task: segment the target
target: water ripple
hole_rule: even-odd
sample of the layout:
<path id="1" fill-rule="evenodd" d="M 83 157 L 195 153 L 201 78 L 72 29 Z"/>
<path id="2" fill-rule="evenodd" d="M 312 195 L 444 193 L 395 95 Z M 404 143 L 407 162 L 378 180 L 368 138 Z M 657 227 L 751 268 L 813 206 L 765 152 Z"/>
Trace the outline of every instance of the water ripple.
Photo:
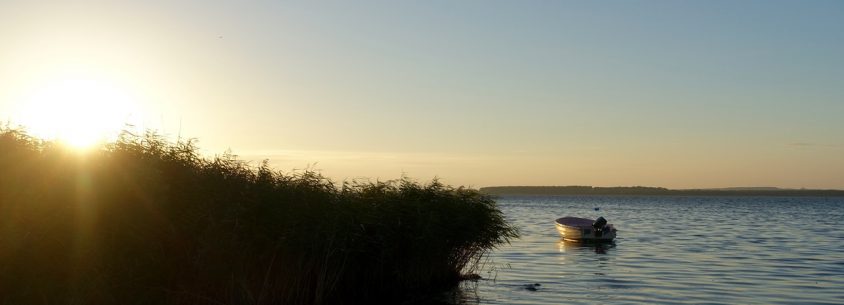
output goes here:
<path id="1" fill-rule="evenodd" d="M 482 273 L 485 279 L 461 288 L 455 302 L 466 304 L 644 304 L 844 304 L 844 233 L 840 227 L 844 217 L 844 198 L 709 197 L 668 197 L 570 196 L 565 197 L 536 197 L 502 198 L 499 203 L 507 218 L 521 228 L 522 238 L 491 253 Z M 602 215 L 619 228 L 619 236 L 615 243 L 607 245 L 581 245 L 561 241 L 553 228 L 553 219 L 567 215 L 595 218 Z"/>

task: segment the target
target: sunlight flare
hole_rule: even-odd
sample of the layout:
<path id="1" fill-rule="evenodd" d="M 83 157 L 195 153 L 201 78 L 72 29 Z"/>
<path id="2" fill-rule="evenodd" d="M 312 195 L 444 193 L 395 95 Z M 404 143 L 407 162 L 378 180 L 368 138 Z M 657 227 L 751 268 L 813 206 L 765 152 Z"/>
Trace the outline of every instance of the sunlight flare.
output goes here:
<path id="1" fill-rule="evenodd" d="M 55 140 L 79 149 L 89 148 L 100 142 L 114 138 L 126 124 L 131 124 L 133 118 L 138 116 L 133 98 L 129 92 L 114 84 L 102 80 L 82 79 L 71 79 L 53 82 L 39 87 L 25 98 L 20 117 L 22 124 L 34 135 L 44 139 Z"/>

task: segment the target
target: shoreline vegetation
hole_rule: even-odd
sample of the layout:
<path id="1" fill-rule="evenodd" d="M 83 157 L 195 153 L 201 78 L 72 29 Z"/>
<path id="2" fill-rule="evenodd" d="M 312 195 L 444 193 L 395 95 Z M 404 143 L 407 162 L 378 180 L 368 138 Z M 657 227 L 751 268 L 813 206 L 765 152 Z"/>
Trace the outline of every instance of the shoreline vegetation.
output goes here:
<path id="1" fill-rule="evenodd" d="M 603 187 L 581 186 L 495 186 L 479 188 L 481 193 L 494 196 L 543 196 L 566 195 L 636 195 L 659 196 L 769 196 L 792 197 L 844 197 L 844 190 L 789 189 L 770 187 L 761 187 L 705 189 L 670 189 L 658 187 L 645 187 L 641 186 L 625 187 Z"/>
<path id="2" fill-rule="evenodd" d="M 473 189 L 443 185 L 435 180 L 424 185 L 407 179 L 384 182 L 351 182 L 335 183 L 313 171 L 285 173 L 270 169 L 266 161 L 256 168 L 228 154 L 209 159 L 199 156 L 193 140 L 171 143 L 153 132 L 138 136 L 124 131 L 118 140 L 81 154 L 56 143 L 33 138 L 18 129 L 0 128 L 0 304 L 337 304 L 402 303 L 455 287 L 461 279 L 470 278 L 481 267 L 486 252 L 517 237 L 517 230 L 507 222 L 491 197 Z"/>

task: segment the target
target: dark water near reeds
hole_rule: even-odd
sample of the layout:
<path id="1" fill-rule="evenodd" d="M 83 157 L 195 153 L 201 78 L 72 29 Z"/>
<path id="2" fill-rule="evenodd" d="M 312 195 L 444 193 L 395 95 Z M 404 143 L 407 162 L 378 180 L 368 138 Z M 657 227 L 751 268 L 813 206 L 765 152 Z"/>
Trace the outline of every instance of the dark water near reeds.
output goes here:
<path id="1" fill-rule="evenodd" d="M 486 278 L 475 283 L 466 283 L 454 297 L 464 304 L 832 304 L 844 304 L 844 198 L 712 197 L 608 197 L 569 196 L 565 197 L 504 197 L 497 200 L 508 219 L 520 227 L 522 238 L 493 252 L 481 275 Z M 585 246 L 561 241 L 553 225 L 553 219 L 567 215 L 591 218 L 604 216 L 619 229 L 616 243 L 604 246 Z"/>

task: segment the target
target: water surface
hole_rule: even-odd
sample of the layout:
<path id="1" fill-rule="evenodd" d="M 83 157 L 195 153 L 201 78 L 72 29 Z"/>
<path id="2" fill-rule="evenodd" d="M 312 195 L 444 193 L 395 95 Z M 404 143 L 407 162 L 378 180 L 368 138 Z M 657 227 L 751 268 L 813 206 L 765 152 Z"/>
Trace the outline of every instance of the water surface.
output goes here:
<path id="1" fill-rule="evenodd" d="M 464 285 L 455 298 L 465 304 L 731 304 L 844 304 L 844 198 L 722 197 L 564 196 L 560 197 L 501 197 L 498 201 L 507 218 L 520 227 L 522 237 L 511 244 L 494 251 L 481 274 L 486 279 Z M 554 219 L 567 215 L 593 218 L 604 216 L 620 230 L 614 244 L 600 246 L 575 244 L 561 241 L 553 225 Z"/>

